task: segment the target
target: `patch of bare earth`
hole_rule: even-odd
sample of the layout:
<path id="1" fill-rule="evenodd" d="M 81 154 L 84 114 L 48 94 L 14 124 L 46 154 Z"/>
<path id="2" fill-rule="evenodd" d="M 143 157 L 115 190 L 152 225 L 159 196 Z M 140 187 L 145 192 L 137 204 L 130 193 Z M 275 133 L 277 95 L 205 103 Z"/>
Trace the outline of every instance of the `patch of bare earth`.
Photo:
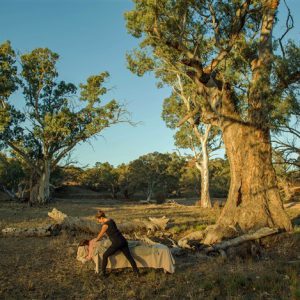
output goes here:
<path id="1" fill-rule="evenodd" d="M 267 239 L 263 240 L 264 250 L 260 258 L 238 258 L 231 260 L 224 260 L 220 257 L 213 257 L 205 258 L 201 255 L 192 252 L 182 257 L 176 258 L 176 271 L 174 275 L 165 274 L 160 270 L 143 269 L 141 278 L 135 278 L 130 270 L 119 270 L 113 271 L 109 278 L 104 280 L 94 272 L 92 263 L 83 265 L 75 259 L 78 241 L 85 237 L 81 234 L 71 236 L 65 232 L 56 237 L 40 238 L 8 238 L 0 237 L 0 299 L 205 299 L 300 299 L 300 238 L 299 227 L 295 226 L 295 233 L 278 235 L 277 239 Z M 51 223 L 46 213 L 54 207 L 70 215 L 92 219 L 96 211 L 100 207 L 118 222 L 138 218 L 146 218 L 150 216 L 168 216 L 171 220 L 171 226 L 170 231 L 175 239 L 196 228 L 203 228 L 208 224 L 213 224 L 219 213 L 219 209 L 205 210 L 195 206 L 145 205 L 119 201 L 101 200 L 96 197 L 85 199 L 84 190 L 80 197 L 58 199 L 46 207 L 37 208 L 7 201 L 0 202 L 0 228 L 9 227 L 29 227 Z M 288 213 L 296 224 L 300 214 L 300 208 L 294 206 L 287 209 Z"/>

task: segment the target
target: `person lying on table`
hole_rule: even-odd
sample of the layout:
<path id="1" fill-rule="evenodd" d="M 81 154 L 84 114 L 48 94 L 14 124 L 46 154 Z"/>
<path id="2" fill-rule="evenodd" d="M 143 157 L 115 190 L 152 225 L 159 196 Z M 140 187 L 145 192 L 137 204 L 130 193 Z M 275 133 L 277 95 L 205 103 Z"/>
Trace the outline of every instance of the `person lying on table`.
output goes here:
<path id="1" fill-rule="evenodd" d="M 96 238 L 92 240 L 94 243 L 98 241 L 106 234 L 109 238 L 112 244 L 108 249 L 104 252 L 102 262 L 102 276 L 107 277 L 106 269 L 108 261 L 108 257 L 114 254 L 118 251 L 122 252 L 130 263 L 135 274 L 139 277 L 139 270 L 130 252 L 127 241 L 120 231 L 118 229 L 114 220 L 106 217 L 105 213 L 101 210 L 99 210 L 96 215 L 97 221 L 102 224 L 101 230 Z"/>

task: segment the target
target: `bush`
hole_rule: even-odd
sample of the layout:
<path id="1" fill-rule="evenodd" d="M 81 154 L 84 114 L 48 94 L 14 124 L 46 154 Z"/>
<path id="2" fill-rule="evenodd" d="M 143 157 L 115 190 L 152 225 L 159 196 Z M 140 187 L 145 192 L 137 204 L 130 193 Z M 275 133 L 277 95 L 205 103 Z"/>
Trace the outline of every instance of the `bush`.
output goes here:
<path id="1" fill-rule="evenodd" d="M 166 197 L 165 193 L 161 192 L 158 192 L 156 193 L 154 198 L 156 199 L 156 203 L 159 204 L 163 204 L 165 202 L 166 198 Z"/>

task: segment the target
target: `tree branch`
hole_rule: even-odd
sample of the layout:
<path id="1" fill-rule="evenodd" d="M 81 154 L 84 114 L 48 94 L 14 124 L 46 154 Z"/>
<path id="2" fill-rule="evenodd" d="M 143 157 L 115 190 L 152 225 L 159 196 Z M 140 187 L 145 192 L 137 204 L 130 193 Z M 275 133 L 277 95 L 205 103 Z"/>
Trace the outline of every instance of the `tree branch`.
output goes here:
<path id="1" fill-rule="evenodd" d="M 287 9 L 288 13 L 288 15 L 286 21 L 286 29 L 285 31 L 279 39 L 278 39 L 282 53 L 282 54 L 285 59 L 285 53 L 284 48 L 282 42 L 287 33 L 294 27 L 294 21 L 289 8 L 286 2 L 286 0 L 284 0 L 284 3 Z"/>
<path id="2" fill-rule="evenodd" d="M 251 3 L 251 0 L 246 0 L 237 10 L 235 16 L 234 20 L 233 20 L 229 39 L 228 44 L 226 48 L 221 50 L 218 55 L 214 58 L 208 66 L 204 68 L 203 72 L 206 74 L 211 74 L 213 71 L 218 65 L 228 54 L 234 45 L 235 42 L 244 26 L 249 7 Z"/>

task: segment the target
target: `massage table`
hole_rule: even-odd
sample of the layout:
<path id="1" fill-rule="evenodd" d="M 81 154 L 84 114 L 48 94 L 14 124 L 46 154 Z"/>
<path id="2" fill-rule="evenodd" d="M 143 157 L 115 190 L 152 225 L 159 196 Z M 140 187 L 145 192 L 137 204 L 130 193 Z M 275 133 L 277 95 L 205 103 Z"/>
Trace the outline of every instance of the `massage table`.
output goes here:
<path id="1" fill-rule="evenodd" d="M 144 242 L 138 241 L 128 241 L 129 248 L 131 253 L 133 257 L 136 262 L 138 268 L 146 268 L 163 269 L 165 273 L 175 273 L 175 261 L 173 257 L 169 248 L 163 244 L 157 243 L 153 245 L 150 245 Z M 107 239 L 105 240 L 101 240 L 95 243 L 95 246 L 93 250 L 92 259 L 95 264 L 95 272 L 99 274 L 99 269 L 101 266 L 102 256 L 106 249 L 110 246 L 111 242 Z M 131 265 L 122 252 L 118 251 L 118 252 L 108 258 L 108 263 L 107 268 L 112 269 L 131 268 Z M 88 246 L 79 246 L 77 253 L 77 259 L 83 263 L 87 262 L 86 257 L 88 253 Z"/>

